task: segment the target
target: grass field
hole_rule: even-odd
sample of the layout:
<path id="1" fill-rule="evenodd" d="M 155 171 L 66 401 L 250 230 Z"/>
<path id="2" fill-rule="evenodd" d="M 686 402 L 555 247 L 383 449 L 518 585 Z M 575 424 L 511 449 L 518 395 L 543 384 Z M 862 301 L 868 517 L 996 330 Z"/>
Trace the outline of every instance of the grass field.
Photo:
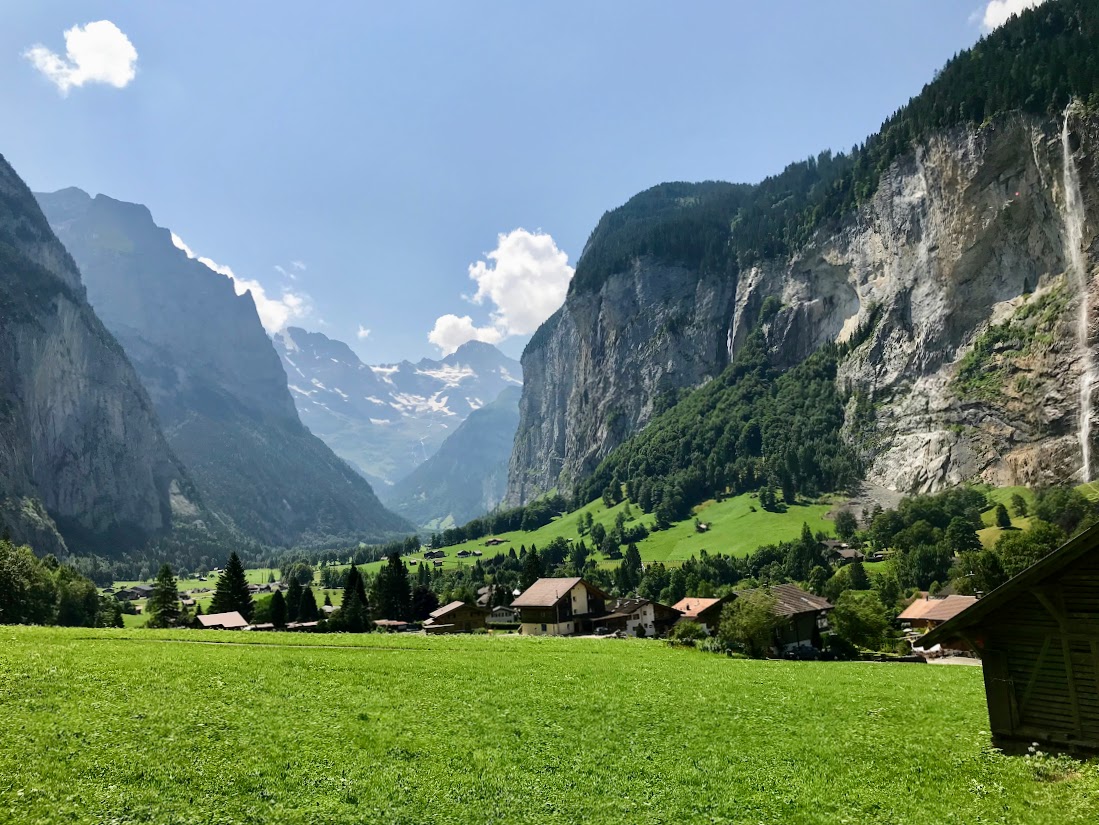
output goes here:
<path id="1" fill-rule="evenodd" d="M 643 562 L 659 561 L 674 565 L 698 555 L 701 550 L 743 556 L 763 545 L 797 538 L 806 522 L 814 533 L 821 531 L 834 535 L 834 523 L 824 516 L 833 506 L 829 503 L 799 504 L 779 513 L 763 511 L 755 494 L 743 494 L 720 502 L 707 501 L 695 509 L 697 518 L 711 527 L 706 533 L 696 533 L 693 518 L 675 525 L 667 530 L 652 533 L 638 545 Z M 457 559 L 456 554 L 463 550 L 480 550 L 487 557 L 526 545 L 543 547 L 556 538 L 563 537 L 575 540 L 580 538 L 577 527 L 580 514 L 591 512 L 594 521 L 611 530 L 618 515 L 625 510 L 625 502 L 609 508 L 597 500 L 536 530 L 501 533 L 497 537 L 508 542 L 497 547 L 485 547 L 486 537 L 445 548 L 444 568 L 474 563 L 475 559 Z M 652 514 L 644 514 L 634 505 L 634 520 L 629 524 L 640 523 L 650 527 L 656 519 Z M 370 572 L 381 566 L 380 562 L 366 567 Z"/>
<path id="2" fill-rule="evenodd" d="M 1095 823 L 1099 770 L 1093 763 L 1058 784 L 1038 782 L 1026 761 L 989 751 L 980 669 L 907 665 L 751 662 L 667 647 L 657 642 L 500 637 L 340 636 L 35 629 L 0 627 L 0 821 L 15 823 L 508 823 L 587 822 L 920 823 Z"/>

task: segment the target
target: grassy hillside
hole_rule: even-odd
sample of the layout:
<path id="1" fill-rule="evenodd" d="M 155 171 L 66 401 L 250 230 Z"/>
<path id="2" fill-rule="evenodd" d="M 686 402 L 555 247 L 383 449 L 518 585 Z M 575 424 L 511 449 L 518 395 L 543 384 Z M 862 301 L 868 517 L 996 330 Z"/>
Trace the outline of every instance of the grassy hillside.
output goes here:
<path id="1" fill-rule="evenodd" d="M 291 634 L 176 633 L 5 628 L 0 649 L 0 715 L 7 731 L 0 745 L 0 817 L 9 822 L 65 823 L 314 823 L 778 822 L 962 822 L 1093 823 L 1099 773 L 1093 765 L 1057 785 L 1038 782 L 1027 760 L 1000 756 L 987 748 L 987 723 L 980 670 L 965 668 L 740 661 L 647 641 L 544 640 L 514 637 L 326 637 L 321 648 L 313 637 Z"/>
<path id="2" fill-rule="evenodd" d="M 743 556 L 763 545 L 797 538 L 806 522 L 813 532 L 834 533 L 834 524 L 824 516 L 833 506 L 828 500 L 789 507 L 783 512 L 769 512 L 761 509 L 756 493 L 747 493 L 720 501 L 707 501 L 693 509 L 693 517 L 673 525 L 670 529 L 654 532 L 637 544 L 643 561 L 659 561 L 674 564 L 698 555 L 700 550 Z M 625 511 L 625 501 L 608 509 L 598 498 L 584 507 L 556 519 L 537 530 L 505 532 L 493 537 L 504 540 L 505 544 L 494 547 L 484 545 L 488 537 L 469 541 L 445 548 L 444 568 L 474 561 L 457 559 L 457 552 L 479 550 L 487 557 L 534 545 L 543 547 L 558 536 L 579 541 L 578 525 L 581 514 L 591 513 L 595 523 L 602 524 L 608 531 L 612 529 L 619 514 Z M 655 521 L 655 515 L 641 513 L 637 506 L 631 506 L 634 517 L 628 524 L 640 523 L 651 529 Z M 694 517 L 711 527 L 706 533 L 695 532 Z M 365 568 L 371 571 L 380 566 L 380 562 Z"/>

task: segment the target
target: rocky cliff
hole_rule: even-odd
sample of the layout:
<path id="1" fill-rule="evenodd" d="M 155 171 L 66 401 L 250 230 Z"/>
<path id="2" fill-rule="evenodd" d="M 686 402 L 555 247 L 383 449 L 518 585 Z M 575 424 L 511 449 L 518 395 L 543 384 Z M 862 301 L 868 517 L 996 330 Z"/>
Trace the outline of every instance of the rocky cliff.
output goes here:
<path id="1" fill-rule="evenodd" d="M 573 288 L 563 308 L 536 335 L 522 357 L 526 381 L 509 476 L 508 503 L 518 504 L 554 487 L 568 493 L 613 447 L 646 424 L 670 391 L 698 385 L 724 368 L 752 328 L 763 325 L 775 363 L 791 366 L 828 341 L 846 341 L 861 327 L 863 341 L 843 361 L 838 382 L 873 399 L 871 420 L 850 420 L 847 434 L 863 452 L 871 479 L 902 492 L 932 490 L 976 476 L 999 484 L 1033 484 L 1091 475 L 1082 465 L 1081 430 L 1089 431 L 1094 329 L 1095 228 L 1099 226 L 1099 119 L 1077 106 L 1064 119 L 1013 113 L 992 118 L 979 128 L 956 127 L 937 131 L 891 163 L 861 207 L 818 231 L 792 255 L 763 256 L 731 273 L 659 263 L 654 255 L 639 254 L 593 288 Z M 679 196 L 676 209 L 691 209 L 689 200 Z"/>
<path id="2" fill-rule="evenodd" d="M 169 230 L 156 226 L 147 207 L 69 189 L 37 196 L 47 219 L 83 271 L 90 301 L 129 356 L 155 405 L 171 447 L 187 467 L 207 505 L 237 534 L 271 546 L 322 545 L 378 538 L 409 528 L 406 522 L 384 509 L 367 483 L 300 423 L 280 360 L 260 321 L 250 294 L 237 295 L 231 280 L 189 257 L 173 244 Z"/>
<path id="3" fill-rule="evenodd" d="M 189 481 L 166 443 L 151 401 L 120 346 L 89 306 L 78 268 L 51 231 L 32 195 L 7 162 L 0 158 L 0 522 L 16 541 L 28 542 L 39 552 L 93 552 L 111 554 L 136 549 L 171 527 L 173 518 L 190 519 L 200 514 Z"/>

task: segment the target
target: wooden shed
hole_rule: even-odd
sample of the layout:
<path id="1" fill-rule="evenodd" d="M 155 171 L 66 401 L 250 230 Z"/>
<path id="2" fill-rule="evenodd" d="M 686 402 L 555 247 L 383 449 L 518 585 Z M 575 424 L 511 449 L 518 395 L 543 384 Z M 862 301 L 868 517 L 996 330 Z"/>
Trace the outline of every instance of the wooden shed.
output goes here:
<path id="1" fill-rule="evenodd" d="M 1044 749 L 1099 755 L 1099 525 L 1088 530 L 924 636 L 920 645 L 964 646 L 973 650 L 982 658 L 990 724 L 994 745 L 1015 753 L 1036 742 Z"/>

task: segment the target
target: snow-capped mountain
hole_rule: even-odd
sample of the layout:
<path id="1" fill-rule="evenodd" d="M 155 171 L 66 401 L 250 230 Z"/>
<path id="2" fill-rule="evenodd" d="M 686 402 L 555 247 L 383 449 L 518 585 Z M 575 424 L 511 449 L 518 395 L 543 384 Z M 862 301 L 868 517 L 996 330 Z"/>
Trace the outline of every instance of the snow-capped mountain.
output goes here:
<path id="1" fill-rule="evenodd" d="M 433 455 L 443 440 L 461 424 L 471 412 L 493 402 L 505 387 L 522 385 L 521 365 L 489 344 L 471 341 L 443 359 L 379 365 L 365 365 L 346 343 L 291 326 L 274 337 L 275 346 L 284 364 L 288 385 L 303 422 L 332 449 L 377 484 L 379 494 L 384 496 L 384 487 L 399 480 Z"/>

